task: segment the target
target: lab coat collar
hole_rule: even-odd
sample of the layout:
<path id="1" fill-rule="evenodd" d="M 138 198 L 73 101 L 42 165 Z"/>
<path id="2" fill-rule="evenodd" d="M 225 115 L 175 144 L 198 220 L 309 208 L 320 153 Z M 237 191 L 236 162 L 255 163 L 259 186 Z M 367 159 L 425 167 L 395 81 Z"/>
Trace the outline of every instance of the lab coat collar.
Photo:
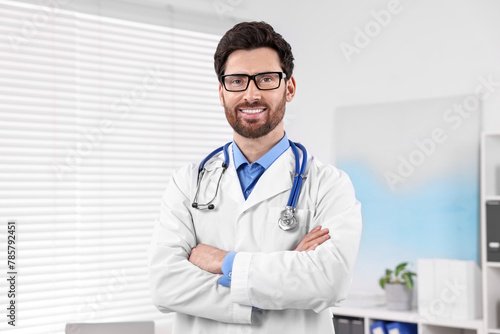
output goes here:
<path id="1" fill-rule="evenodd" d="M 243 195 L 238 176 L 235 165 L 234 157 L 233 152 L 233 144 L 229 146 L 228 152 L 230 161 L 228 168 L 226 172 L 227 176 L 228 176 L 229 182 L 227 182 L 227 189 L 228 190 L 224 189 L 229 195 L 240 207 L 245 201 L 244 195 Z"/>
<path id="2" fill-rule="evenodd" d="M 295 166 L 295 158 L 291 148 L 288 148 L 266 171 L 261 177 L 250 195 L 243 206 L 243 211 L 247 210 L 251 207 L 283 192 L 290 191 L 293 183 L 293 173 Z M 287 203 L 283 203 L 284 207 Z"/>
<path id="3" fill-rule="evenodd" d="M 292 188 L 293 178 L 293 173 L 295 166 L 295 157 L 290 147 L 266 170 L 257 183 L 251 194 L 246 201 L 243 195 L 234 163 L 231 144 L 229 153 L 230 159 L 230 165 L 227 171 L 230 180 L 227 191 L 234 201 L 239 204 L 240 209 L 240 213 L 249 209 L 253 206 L 274 196 L 283 192 L 288 191 Z"/>

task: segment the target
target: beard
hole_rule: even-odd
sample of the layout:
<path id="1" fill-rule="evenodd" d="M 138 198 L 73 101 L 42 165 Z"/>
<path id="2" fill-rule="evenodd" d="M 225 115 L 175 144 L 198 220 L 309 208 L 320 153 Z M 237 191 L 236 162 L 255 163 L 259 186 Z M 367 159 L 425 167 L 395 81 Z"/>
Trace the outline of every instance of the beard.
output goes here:
<path id="1" fill-rule="evenodd" d="M 282 121 L 285 113 L 286 99 L 286 92 L 274 110 L 272 109 L 265 102 L 245 103 L 238 104 L 233 108 L 227 106 L 224 99 L 224 104 L 225 114 L 228 122 L 235 132 L 244 137 L 253 139 L 265 136 L 275 129 L 278 124 Z M 267 116 L 262 124 L 262 120 L 256 119 L 245 119 L 239 116 L 239 108 L 266 108 Z"/>

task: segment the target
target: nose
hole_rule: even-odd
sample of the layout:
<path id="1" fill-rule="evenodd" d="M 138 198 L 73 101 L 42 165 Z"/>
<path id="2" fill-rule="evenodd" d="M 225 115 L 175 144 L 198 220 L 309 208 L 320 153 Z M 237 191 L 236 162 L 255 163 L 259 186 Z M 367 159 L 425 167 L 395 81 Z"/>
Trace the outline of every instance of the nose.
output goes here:
<path id="1" fill-rule="evenodd" d="M 254 81 L 255 80 L 250 80 L 248 87 L 245 91 L 244 94 L 245 92 L 244 99 L 250 102 L 256 101 L 261 99 L 261 92 L 257 87 Z"/>

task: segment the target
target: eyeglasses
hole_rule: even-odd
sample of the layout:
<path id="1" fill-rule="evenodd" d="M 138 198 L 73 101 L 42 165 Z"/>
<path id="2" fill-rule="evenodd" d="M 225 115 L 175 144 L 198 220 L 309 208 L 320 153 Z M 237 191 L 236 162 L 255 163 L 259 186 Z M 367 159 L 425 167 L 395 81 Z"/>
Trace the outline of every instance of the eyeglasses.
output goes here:
<path id="1" fill-rule="evenodd" d="M 256 86 L 260 90 L 272 90 L 276 89 L 280 87 L 281 79 L 286 78 L 286 74 L 282 72 L 267 72 L 263 73 L 259 73 L 254 75 L 238 74 L 221 75 L 221 81 L 225 89 L 230 92 L 239 92 L 244 91 L 248 88 L 250 80 L 253 80 Z"/>

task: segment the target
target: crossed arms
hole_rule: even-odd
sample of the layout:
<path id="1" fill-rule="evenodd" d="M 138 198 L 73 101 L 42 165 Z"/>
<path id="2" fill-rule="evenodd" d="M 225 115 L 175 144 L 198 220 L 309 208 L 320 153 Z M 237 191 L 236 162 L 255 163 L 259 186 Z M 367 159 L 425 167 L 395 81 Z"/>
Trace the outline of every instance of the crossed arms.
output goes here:
<path id="1" fill-rule="evenodd" d="M 201 243 L 192 249 L 188 261 L 201 269 L 213 274 L 223 274 L 221 269 L 223 261 L 228 251 L 221 250 L 215 247 Z M 317 226 L 306 235 L 302 239 L 299 244 L 293 251 L 309 251 L 314 250 L 321 244 L 330 238 L 328 228 L 321 229 L 321 226 Z"/>
<path id="2" fill-rule="evenodd" d="M 186 171 L 175 173 L 162 199 L 161 212 L 155 227 L 149 255 L 150 285 L 154 305 L 162 312 L 177 312 L 223 322 L 247 324 L 251 323 L 252 307 L 268 310 L 306 309 L 318 312 L 326 309 L 345 297 L 349 287 L 351 273 L 357 253 L 361 230 L 360 204 L 356 201 L 350 180 L 341 172 L 331 168 L 328 175 L 316 175 L 324 186 L 319 191 L 313 220 L 309 225 L 317 227 L 304 236 L 295 249 L 268 253 L 238 252 L 233 265 L 231 289 L 219 284 L 222 263 L 227 251 L 197 242 L 196 233 L 190 208 L 189 190 L 190 174 Z"/>

